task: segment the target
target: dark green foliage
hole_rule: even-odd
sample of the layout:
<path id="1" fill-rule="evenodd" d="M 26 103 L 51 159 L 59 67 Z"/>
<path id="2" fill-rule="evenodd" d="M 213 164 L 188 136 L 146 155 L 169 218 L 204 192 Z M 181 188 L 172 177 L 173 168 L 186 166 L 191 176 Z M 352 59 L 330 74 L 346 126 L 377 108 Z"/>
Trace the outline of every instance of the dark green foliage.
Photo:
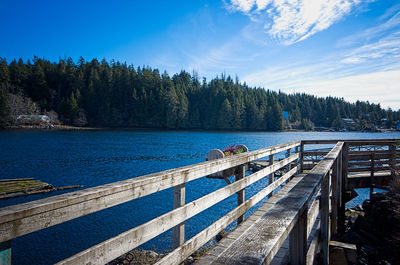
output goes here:
<path id="1" fill-rule="evenodd" d="M 7 119 L 9 112 L 9 110 L 7 104 L 7 94 L 6 90 L 4 86 L 0 84 L 0 128 L 6 125 L 7 125 Z"/>
<path id="2" fill-rule="evenodd" d="M 104 60 L 100 62 L 96 59 L 87 62 L 82 58 L 75 64 L 71 58 L 61 59 L 56 63 L 35 57 L 33 63 L 13 60 L 10 64 L 0 57 L 0 118 L 3 122 L 7 116 L 7 93 L 27 95 L 40 105 L 42 110 L 56 110 L 64 123 L 72 124 L 84 112 L 89 126 L 180 128 L 271 130 L 277 131 L 284 130 L 282 110 L 289 111 L 290 121 L 297 128 L 311 129 L 315 126 L 333 127 L 337 129 L 343 128 L 342 118 L 351 118 L 360 124 L 361 128 L 373 129 L 372 124 L 380 125 L 382 118 L 387 118 L 390 125 L 399 119 L 399 111 L 383 110 L 379 105 L 358 101 L 354 104 L 333 97 L 321 98 L 304 94 L 288 94 L 257 88 L 251 88 L 224 74 L 208 82 L 204 79 L 200 82 L 196 73 L 190 74 L 184 71 L 170 77 L 165 71 L 162 75 L 158 70 L 147 67 L 137 67 L 114 61 L 108 62 Z M 286 121 L 285 127 L 292 126 Z"/>

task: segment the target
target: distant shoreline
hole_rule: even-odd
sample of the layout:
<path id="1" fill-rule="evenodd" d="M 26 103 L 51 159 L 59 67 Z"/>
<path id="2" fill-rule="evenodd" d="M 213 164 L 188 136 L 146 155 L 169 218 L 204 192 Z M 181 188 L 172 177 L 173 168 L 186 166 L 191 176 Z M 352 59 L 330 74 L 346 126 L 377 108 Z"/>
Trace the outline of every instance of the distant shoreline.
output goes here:
<path id="1" fill-rule="evenodd" d="M 7 127 L 0 129 L 6 131 L 20 131 L 18 130 L 25 131 L 34 130 L 41 131 L 109 131 L 113 130 L 130 131 L 147 131 L 151 130 L 168 131 L 188 131 L 211 132 L 333 132 L 326 130 L 309 130 L 309 131 L 298 129 L 293 129 L 278 131 L 252 130 L 216 129 L 187 128 L 171 128 L 149 127 L 80 127 L 68 125 L 55 125 L 51 128 L 38 125 L 20 125 L 18 126 L 13 126 Z M 363 131 L 347 131 L 350 132 L 378 132 L 382 133 L 393 132 L 400 132 L 395 130 L 375 131 Z M 338 130 L 334 132 L 339 132 Z"/>

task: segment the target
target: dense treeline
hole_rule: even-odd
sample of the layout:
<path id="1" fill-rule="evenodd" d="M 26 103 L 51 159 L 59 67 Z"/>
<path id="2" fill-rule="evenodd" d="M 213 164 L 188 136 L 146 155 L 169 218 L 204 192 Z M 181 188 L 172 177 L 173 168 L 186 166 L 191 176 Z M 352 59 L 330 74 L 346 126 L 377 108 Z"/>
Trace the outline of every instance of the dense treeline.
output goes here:
<path id="1" fill-rule="evenodd" d="M 387 118 L 389 123 L 399 119 L 399 111 L 384 110 L 378 105 L 365 102 L 348 103 L 342 99 L 333 97 L 321 98 L 305 94 L 287 94 L 259 88 L 252 88 L 228 76 L 217 77 L 208 82 L 204 79 L 200 80 L 196 73 L 190 74 L 184 71 L 172 76 L 149 67 L 136 67 L 118 62 L 93 59 L 87 62 L 82 58 L 75 64 L 72 59 L 60 59 L 58 63 L 35 57 L 32 61 L 14 60 L 9 63 L 4 59 L 0 59 L 0 118 L 3 124 L 8 122 L 17 114 L 26 114 L 10 109 L 10 97 L 20 94 L 21 102 L 36 102 L 42 114 L 52 110 L 58 113 L 61 121 L 67 124 L 75 124 L 79 120 L 90 126 L 148 127 L 169 128 L 239 129 L 256 130 L 280 130 L 293 126 L 297 128 L 310 129 L 313 125 L 337 128 L 343 128 L 342 118 L 352 118 L 365 128 L 380 124 L 382 118 Z M 289 111 L 290 121 L 284 121 L 282 110 Z"/>

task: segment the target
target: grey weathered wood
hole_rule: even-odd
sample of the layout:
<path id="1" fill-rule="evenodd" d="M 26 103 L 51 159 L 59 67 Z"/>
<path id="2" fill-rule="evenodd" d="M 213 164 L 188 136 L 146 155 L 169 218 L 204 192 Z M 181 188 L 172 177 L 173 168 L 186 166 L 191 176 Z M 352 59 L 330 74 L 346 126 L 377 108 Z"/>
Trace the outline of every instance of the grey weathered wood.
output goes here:
<path id="1" fill-rule="evenodd" d="M 315 234 L 315 235 L 312 239 L 309 247 L 308 250 L 306 258 L 306 264 L 309 265 L 314 265 L 316 256 L 319 250 L 319 244 L 318 244 L 320 240 L 320 224 L 318 224 Z"/>
<path id="2" fill-rule="evenodd" d="M 307 218 L 307 238 L 311 234 L 313 227 L 319 216 L 320 194 L 319 196 L 316 196 L 316 198 L 309 207 L 308 209 Z"/>
<path id="3" fill-rule="evenodd" d="M 281 152 L 299 145 L 300 141 L 279 145 L 273 146 L 229 157 L 156 173 L 87 189 L 26 203 L 2 208 L 0 212 L 0 242 L 5 241 L 45 228 L 101 210 L 138 198 L 197 179 L 204 176 L 233 167 L 276 153 Z"/>
<path id="4" fill-rule="evenodd" d="M 286 157 L 290 157 L 291 153 L 291 149 L 288 149 L 286 152 Z M 288 172 L 291 168 L 289 163 L 286 167 L 286 169 Z"/>
<path id="5" fill-rule="evenodd" d="M 327 151 L 304 151 L 303 155 L 306 156 L 324 156 L 329 152 Z"/>
<path id="6" fill-rule="evenodd" d="M 369 166 L 371 165 L 371 161 L 369 160 L 367 161 L 349 161 L 348 164 L 349 168 L 359 166 Z M 375 165 L 387 165 L 389 164 L 389 160 L 376 160 L 375 158 Z"/>
<path id="7" fill-rule="evenodd" d="M 342 140 L 338 140 L 332 139 L 334 140 L 301 140 L 302 144 L 309 144 L 307 145 L 311 144 L 313 145 L 316 144 L 335 144 L 339 141 L 343 141 Z"/>
<path id="8" fill-rule="evenodd" d="M 357 248 L 355 244 L 351 244 L 340 242 L 334 241 L 330 241 L 329 244 L 330 253 L 332 254 L 330 257 L 330 264 L 356 264 L 357 262 Z"/>
<path id="9" fill-rule="evenodd" d="M 300 150 L 300 166 L 301 164 L 300 169 L 300 173 L 303 173 L 304 167 L 303 169 L 304 165 L 304 143 L 305 142 L 301 141 Z"/>
<path id="10" fill-rule="evenodd" d="M 182 185 L 175 186 L 173 190 L 173 209 L 179 208 L 185 204 L 185 184 L 180 184 Z M 184 221 L 173 228 L 173 235 L 172 240 L 173 244 L 173 248 L 176 248 L 183 244 L 185 239 L 185 228 Z"/>
<path id="11" fill-rule="evenodd" d="M 271 193 L 293 175 L 295 174 L 297 169 L 293 168 L 290 172 L 287 173 L 278 180 L 274 182 L 253 196 L 244 203 L 234 209 L 226 215 L 218 220 L 208 227 L 187 241 L 180 247 L 174 250 L 167 255 L 162 259 L 155 264 L 159 265 L 178 264 L 185 260 L 191 254 L 207 242 L 223 229 L 231 223 L 239 216 L 245 213 L 249 209 L 258 203 L 269 194 Z"/>
<path id="12" fill-rule="evenodd" d="M 391 144 L 389 147 L 390 156 L 389 161 L 390 159 L 391 175 L 393 179 L 395 176 L 396 157 L 396 144 Z"/>
<path id="13" fill-rule="evenodd" d="M 343 205 L 342 196 L 342 194 L 344 190 L 344 186 L 343 171 L 343 151 L 341 151 L 337 159 L 338 163 L 338 220 L 340 217 L 340 210 Z"/>
<path id="14" fill-rule="evenodd" d="M 360 156 L 365 155 L 365 158 L 366 156 L 368 160 L 372 151 L 375 155 L 384 155 L 388 157 L 389 157 L 392 152 L 390 149 L 388 150 L 365 150 L 349 151 L 350 158 L 352 155 L 356 155 Z"/>
<path id="15" fill-rule="evenodd" d="M 348 166 L 349 158 L 348 151 L 349 145 L 346 141 L 343 147 L 342 154 L 342 177 L 344 181 L 344 186 L 345 184 L 344 190 L 348 190 L 347 184 L 348 172 Z"/>
<path id="16" fill-rule="evenodd" d="M 322 264 L 328 265 L 329 261 L 329 253 L 328 249 L 329 245 L 329 195 L 330 191 L 329 184 L 329 174 L 327 174 L 323 179 L 321 183 L 321 197 L 320 204 L 321 226 L 321 240 Z"/>
<path id="17" fill-rule="evenodd" d="M 274 183 L 274 173 L 271 173 L 269 176 L 268 182 L 270 185 L 273 181 Z M 273 154 L 269 156 L 269 164 L 270 166 L 274 164 L 274 156 Z"/>
<path id="18" fill-rule="evenodd" d="M 346 190 L 351 190 L 361 188 L 370 188 L 371 178 L 369 173 L 366 174 L 368 175 L 362 175 L 355 177 L 351 177 L 349 176 L 346 181 Z M 374 184 L 382 186 L 388 186 L 392 178 L 391 175 L 390 171 L 386 171 L 384 172 L 375 172 L 374 175 Z"/>
<path id="19" fill-rule="evenodd" d="M 338 173 L 338 168 L 339 162 L 338 164 L 338 159 L 336 159 L 333 165 L 332 175 L 332 179 L 331 183 L 332 187 L 332 194 L 331 207 L 332 211 L 331 218 L 331 233 L 336 235 L 337 231 L 337 227 L 338 209 L 338 192 L 339 188 Z"/>
<path id="20" fill-rule="evenodd" d="M 361 145 L 379 145 L 383 146 L 388 144 L 387 143 L 395 142 L 399 142 L 399 139 L 352 139 L 344 140 L 340 139 L 332 140 L 334 139 L 330 140 L 302 140 L 301 142 L 304 144 L 335 144 L 340 141 L 344 141 L 349 144 L 354 146 Z"/>
<path id="21" fill-rule="evenodd" d="M 308 215 L 306 210 L 301 214 L 300 214 L 295 225 L 290 233 L 289 241 L 290 261 L 290 265 L 303 265 L 306 263 L 307 245 L 307 226 L 308 222 L 307 219 Z"/>
<path id="22" fill-rule="evenodd" d="M 373 191 L 374 179 L 375 167 L 375 163 L 374 152 L 371 152 L 371 157 L 370 174 L 370 198 L 372 198 Z"/>
<path id="23" fill-rule="evenodd" d="M 363 154 L 355 152 L 356 153 L 350 154 L 348 156 L 349 160 L 369 160 L 370 158 L 370 153 L 365 153 Z M 386 151 L 384 152 L 386 153 L 376 153 L 375 151 L 375 159 L 389 159 L 390 155 L 390 152 Z"/>
<path id="24" fill-rule="evenodd" d="M 232 246 L 225 250 L 222 254 L 213 264 L 258 264 L 269 263 L 292 229 L 298 218 L 305 210 L 309 202 L 318 190 L 319 185 L 322 179 L 326 176 L 343 145 L 340 141 L 332 150 L 320 163 L 316 166 L 295 186 L 289 191 L 288 195 L 280 200 L 257 222 L 250 228 L 246 234 L 242 236 L 240 241 L 236 241 Z"/>
<path id="25" fill-rule="evenodd" d="M 301 147 L 297 146 L 295 148 L 295 153 L 299 153 L 300 152 L 300 148 Z M 296 162 L 296 166 L 300 165 L 300 157 Z M 298 173 L 300 174 L 300 170 Z"/>
<path id="26" fill-rule="evenodd" d="M 219 189 L 185 205 L 152 220 L 140 226 L 134 228 L 77 254 L 57 264 L 85 264 L 89 263 L 96 264 L 106 263 L 114 259 L 132 249 L 142 244 L 199 213 L 243 189 L 264 177 L 273 171 L 282 167 L 298 158 L 298 153 L 290 157 L 280 161 L 275 164 L 257 172 L 247 177 L 237 181 L 225 187 Z"/>
<path id="27" fill-rule="evenodd" d="M 245 199 L 245 189 L 241 189 L 241 190 L 237 192 L 237 205 L 239 206 L 244 203 Z M 239 166 L 238 170 L 238 174 L 235 177 L 235 181 L 238 181 L 244 178 L 245 176 L 245 166 L 241 165 L 243 166 Z M 237 222 L 239 224 L 243 222 L 245 217 L 244 214 L 238 217 Z"/>
<path id="28" fill-rule="evenodd" d="M 350 168 L 348 168 L 348 172 L 370 172 L 372 171 L 372 167 L 370 166 L 368 167 Z M 374 172 L 389 170 L 390 172 L 391 168 L 390 166 L 374 166 L 373 169 Z M 372 165 L 370 160 L 370 165 Z"/>

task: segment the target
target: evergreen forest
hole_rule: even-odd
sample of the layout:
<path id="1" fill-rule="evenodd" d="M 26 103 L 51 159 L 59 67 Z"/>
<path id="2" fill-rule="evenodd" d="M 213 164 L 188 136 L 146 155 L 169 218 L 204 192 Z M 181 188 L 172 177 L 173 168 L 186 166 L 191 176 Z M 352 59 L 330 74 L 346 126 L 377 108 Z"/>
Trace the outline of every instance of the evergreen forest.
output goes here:
<path id="1" fill-rule="evenodd" d="M 385 110 L 378 104 L 358 101 L 354 103 L 350 103 L 341 98 L 333 97 L 323 98 L 301 93 L 289 94 L 256 87 L 251 87 L 235 78 L 222 74 L 209 81 L 204 78 L 199 78 L 197 74 L 184 71 L 173 75 L 148 67 L 136 67 L 115 61 L 97 60 L 85 61 L 82 57 L 75 63 L 71 58 L 61 59 L 57 62 L 52 62 L 43 58 L 34 57 L 32 61 L 14 60 L 10 62 L 0 58 L 0 122 L 3 127 L 11 125 L 15 122 L 17 116 L 23 114 L 40 114 L 55 113 L 58 121 L 63 124 L 79 126 L 106 127 L 133 127 L 187 129 L 269 130 L 276 131 L 291 129 L 300 129 L 311 130 L 315 127 L 325 127 L 337 130 L 344 128 L 343 118 L 353 119 L 359 130 L 373 130 L 385 120 L 385 126 L 391 128 L 400 117 L 400 111 Z M 289 119 L 284 118 L 283 111 L 289 114 Z"/>

